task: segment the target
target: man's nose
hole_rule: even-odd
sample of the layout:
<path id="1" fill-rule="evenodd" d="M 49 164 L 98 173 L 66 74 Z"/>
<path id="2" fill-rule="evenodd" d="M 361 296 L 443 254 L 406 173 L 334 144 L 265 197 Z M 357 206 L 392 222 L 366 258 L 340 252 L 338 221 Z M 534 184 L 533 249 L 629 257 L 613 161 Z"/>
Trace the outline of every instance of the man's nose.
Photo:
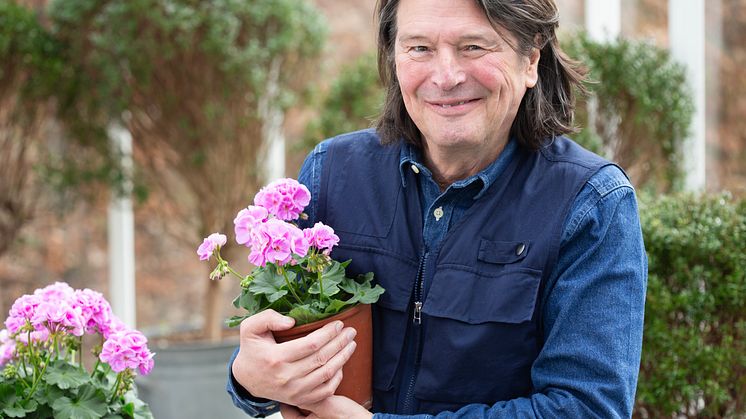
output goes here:
<path id="1" fill-rule="evenodd" d="M 456 55 L 453 52 L 440 50 L 437 54 L 433 64 L 435 67 L 433 70 L 432 80 L 435 85 L 441 89 L 447 91 L 454 88 L 466 80 L 466 75 L 464 70 Z"/>

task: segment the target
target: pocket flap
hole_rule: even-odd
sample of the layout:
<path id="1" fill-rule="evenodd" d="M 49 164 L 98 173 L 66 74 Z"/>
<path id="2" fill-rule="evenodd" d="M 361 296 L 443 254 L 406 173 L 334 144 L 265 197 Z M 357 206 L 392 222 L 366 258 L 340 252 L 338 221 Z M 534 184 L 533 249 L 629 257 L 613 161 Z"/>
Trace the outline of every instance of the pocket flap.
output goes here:
<path id="1" fill-rule="evenodd" d="M 530 249 L 531 241 L 491 241 L 483 239 L 480 242 L 478 257 L 480 261 L 497 264 L 507 264 L 516 262 L 525 258 Z"/>
<path id="2" fill-rule="evenodd" d="M 532 319 L 538 296 L 538 292 L 541 279 L 541 271 L 525 268 L 503 272 L 496 276 L 485 276 L 464 269 L 449 268 L 440 270 L 434 279 L 423 307 L 423 312 L 428 315 L 456 320 L 472 324 L 478 324 L 490 322 L 521 323 Z"/>

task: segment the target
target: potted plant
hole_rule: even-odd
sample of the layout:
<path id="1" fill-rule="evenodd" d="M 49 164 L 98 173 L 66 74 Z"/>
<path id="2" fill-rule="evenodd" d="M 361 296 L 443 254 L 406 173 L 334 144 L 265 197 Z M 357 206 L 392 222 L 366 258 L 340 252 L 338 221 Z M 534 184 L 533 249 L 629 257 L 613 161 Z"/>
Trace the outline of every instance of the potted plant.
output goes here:
<path id="1" fill-rule="evenodd" d="M 293 179 L 275 180 L 259 191 L 254 198 L 254 204 L 240 210 L 234 220 L 235 242 L 251 249 L 247 259 L 257 267 L 248 275 L 238 274 L 220 254 L 220 249 L 227 243 L 227 236 L 215 232 L 205 239 L 196 252 L 202 260 L 216 259 L 217 264 L 210 275 L 210 280 L 217 280 L 227 275 L 233 275 L 241 281 L 241 294 L 233 301 L 234 307 L 246 309 L 245 314 L 232 317 L 226 323 L 233 328 L 247 317 L 269 308 L 295 319 L 295 327 L 287 331 L 275 332 L 275 338 L 281 342 L 303 336 L 338 318 L 356 329 L 357 350 L 344 368 L 344 378 L 337 392 L 370 407 L 371 399 L 372 334 L 370 304 L 376 302 L 384 290 L 380 285 L 373 285 L 373 272 L 353 278 L 346 277 L 345 270 L 350 261 L 341 262 L 331 259 L 329 255 L 340 240 L 332 228 L 320 222 L 309 228 L 302 229 L 293 222 L 304 217 L 303 209 L 309 204 L 311 196 L 307 188 Z"/>
<path id="2" fill-rule="evenodd" d="M 146 336 L 136 330 L 130 329 L 112 314 L 110 306 L 100 293 L 89 289 L 75 290 L 65 283 L 58 282 L 16 299 L 5 322 L 6 329 L 0 331 L 0 366 L 4 367 L 0 376 L 0 417 L 19 418 L 71 418 L 94 419 L 103 417 L 140 419 L 153 418 L 149 407 L 138 398 L 133 385 L 135 374 L 147 375 L 154 368 L 153 353 L 148 349 Z M 99 342 L 90 349 L 96 357 L 95 365 L 88 371 L 84 365 L 84 335 L 99 336 Z"/>

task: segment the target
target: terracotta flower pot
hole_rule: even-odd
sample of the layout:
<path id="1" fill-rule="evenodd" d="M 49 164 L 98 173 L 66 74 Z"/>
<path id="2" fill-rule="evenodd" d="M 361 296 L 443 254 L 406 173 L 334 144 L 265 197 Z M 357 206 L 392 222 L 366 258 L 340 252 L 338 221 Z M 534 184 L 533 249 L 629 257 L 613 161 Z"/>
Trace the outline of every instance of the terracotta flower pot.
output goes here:
<path id="1" fill-rule="evenodd" d="M 299 326 L 285 331 L 273 332 L 277 342 L 284 342 L 305 336 L 331 322 L 338 320 L 342 321 L 346 327 L 353 327 L 357 332 L 355 337 L 356 347 L 355 351 L 343 368 L 343 378 L 335 394 L 345 396 L 355 401 L 370 410 L 372 404 L 372 328 L 371 305 L 356 305 L 333 316 L 319 321 Z"/>

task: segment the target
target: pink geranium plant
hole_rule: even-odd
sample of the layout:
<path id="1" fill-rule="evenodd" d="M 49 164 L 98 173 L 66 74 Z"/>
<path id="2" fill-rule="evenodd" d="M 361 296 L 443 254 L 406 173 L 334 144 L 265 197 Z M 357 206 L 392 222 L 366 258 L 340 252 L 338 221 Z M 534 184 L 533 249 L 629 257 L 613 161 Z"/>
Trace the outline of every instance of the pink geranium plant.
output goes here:
<path id="1" fill-rule="evenodd" d="M 0 417 L 23 418 L 97 418 L 110 417 L 133 418 L 152 418 L 149 407 L 137 398 L 133 388 L 134 377 L 138 373 L 146 376 L 154 367 L 153 354 L 147 347 L 147 340 L 143 334 L 126 326 L 113 314 L 110 306 L 102 294 L 89 289 L 75 290 L 65 283 L 58 282 L 21 297 L 14 302 L 4 323 L 6 328 L 0 331 Z M 95 364 L 89 370 L 84 367 L 84 335 L 94 335 L 91 351 L 95 357 Z"/>
<path id="2" fill-rule="evenodd" d="M 196 252 L 201 260 L 216 259 L 217 265 L 211 273 L 209 278 L 216 280 L 228 275 L 235 275 L 241 282 L 242 293 L 234 300 L 234 307 L 247 309 L 247 314 L 235 316 L 228 320 L 228 326 L 237 326 L 244 318 L 266 309 L 272 309 L 294 318 L 299 325 L 329 317 L 353 305 L 375 303 L 384 291 L 382 287 L 372 284 L 373 274 L 369 273 L 354 279 L 345 277 L 345 269 L 351 261 L 337 262 L 329 256 L 339 240 L 333 229 L 320 222 L 309 228 L 301 229 L 294 222 L 307 216 L 302 212 L 310 202 L 311 196 L 307 188 L 295 180 L 287 178 L 274 181 L 263 188 L 255 195 L 254 204 L 240 210 L 234 220 L 235 241 L 249 249 L 248 261 L 257 267 L 248 275 L 243 275 L 234 270 L 221 255 L 220 251 L 227 241 L 226 236 L 215 232 L 205 239 Z"/>

